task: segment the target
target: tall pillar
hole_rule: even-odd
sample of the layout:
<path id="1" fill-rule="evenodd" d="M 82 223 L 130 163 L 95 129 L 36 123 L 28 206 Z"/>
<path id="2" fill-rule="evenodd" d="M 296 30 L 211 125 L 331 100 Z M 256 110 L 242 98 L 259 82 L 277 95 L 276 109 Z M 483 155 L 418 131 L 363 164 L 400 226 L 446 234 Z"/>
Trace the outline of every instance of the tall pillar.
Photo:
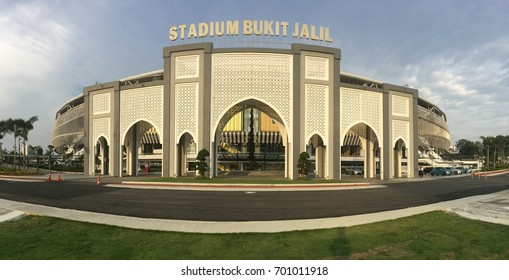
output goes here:
<path id="1" fill-rule="evenodd" d="M 168 167 L 163 167 L 163 176 L 172 176 L 180 173 L 179 164 L 177 158 L 180 153 L 176 137 L 178 137 L 186 131 L 190 131 L 196 143 L 197 152 L 205 148 L 212 154 L 210 149 L 211 137 L 211 108 L 212 104 L 211 89 L 211 65 L 212 43 L 199 43 L 182 46 L 165 47 L 163 51 L 164 63 L 164 111 L 167 115 L 164 117 L 165 127 L 164 137 L 166 145 L 163 143 L 163 161 L 169 163 Z M 179 108 L 177 102 L 180 98 L 184 98 L 178 90 L 178 87 L 190 84 L 197 85 L 197 93 L 198 102 L 194 108 Z M 191 124 L 180 119 L 175 113 L 179 109 L 197 113 L 190 118 L 196 122 Z M 193 74 L 189 76 L 186 74 L 182 67 L 176 67 L 175 63 L 179 63 L 181 57 L 184 59 L 182 63 L 195 70 Z M 197 63 L 185 64 L 185 57 L 197 57 Z M 214 160 L 212 156 L 208 160 Z M 209 166 L 214 165 L 210 161 Z M 177 124 L 178 121 L 185 122 Z"/>
<path id="2" fill-rule="evenodd" d="M 392 144 L 392 111 L 391 107 L 392 105 L 388 88 L 384 87 L 383 90 L 383 122 L 382 143 L 380 146 L 380 179 L 385 180 L 391 178 L 393 175 L 391 158 L 393 158 L 394 154 Z"/>
<path id="3" fill-rule="evenodd" d="M 394 165 L 393 169 L 394 173 L 393 177 L 396 178 L 400 178 L 402 173 L 401 172 L 401 164 L 402 150 L 397 147 L 395 148 L 394 149 L 394 157 L 393 159 Z"/>
<path id="4" fill-rule="evenodd" d="M 324 160 L 325 160 L 324 156 L 326 153 L 326 148 L 323 146 L 317 146 L 315 150 L 315 158 L 316 172 L 317 177 L 323 178 L 325 177 L 324 166 Z"/>
<path id="5" fill-rule="evenodd" d="M 187 147 L 188 139 L 184 139 L 186 140 L 184 144 L 182 145 L 181 146 L 181 158 L 182 156 L 181 163 L 181 176 L 186 176 L 187 174 Z"/>
<path id="6" fill-rule="evenodd" d="M 137 165 L 138 160 L 137 155 L 137 143 L 136 139 L 137 131 L 137 124 L 135 124 L 131 129 L 130 139 L 129 143 L 130 143 L 129 149 L 130 159 L 129 171 L 129 175 L 134 176 L 138 175 L 137 174 Z"/>
<path id="7" fill-rule="evenodd" d="M 164 48 L 163 51 L 164 78 L 163 101 L 163 131 L 162 135 L 164 140 L 162 144 L 162 168 L 161 172 L 163 177 L 168 177 L 172 176 L 171 169 L 173 167 L 172 160 L 172 138 L 174 134 L 169 131 L 174 127 L 171 125 L 174 121 L 174 116 L 171 111 L 173 108 L 174 99 L 171 98 L 171 92 L 174 92 L 171 88 L 171 62 L 172 64 L 171 56 L 171 52 L 169 48 Z"/>
<path id="8" fill-rule="evenodd" d="M 364 168 L 364 172 L 365 178 L 372 178 L 373 176 L 373 162 L 374 164 L 373 155 L 373 146 L 372 139 L 371 130 L 367 125 L 366 128 L 366 138 L 365 155 Z"/>
<path id="9" fill-rule="evenodd" d="M 294 83 L 293 92 L 292 114 L 293 126 L 291 129 L 292 133 L 290 140 L 290 155 L 289 163 L 292 170 L 291 175 L 293 179 L 299 175 L 295 166 L 299 154 L 305 148 L 306 138 L 316 132 L 322 135 L 324 142 L 327 147 L 324 151 L 324 178 L 329 179 L 338 179 L 340 176 L 340 147 L 339 130 L 340 126 L 339 117 L 339 91 L 340 83 L 339 74 L 340 50 L 326 47 L 293 44 L 292 48 L 294 60 L 293 65 L 294 69 L 293 74 Z M 308 122 L 313 116 L 312 111 L 320 110 L 325 113 L 322 122 L 326 125 L 322 127 L 318 127 Z M 310 94 L 320 94 L 322 101 L 318 103 L 308 102 L 314 97 Z M 313 71 L 317 62 L 324 71 L 318 74 Z"/>
<path id="10" fill-rule="evenodd" d="M 120 101 L 121 97 L 120 90 L 120 82 L 118 81 L 116 82 L 112 82 L 112 105 L 111 122 L 111 130 L 112 137 L 109 146 L 108 158 L 109 164 L 109 173 L 113 176 L 119 176 L 120 172 L 121 159 L 122 155 L 120 133 Z"/>
<path id="11" fill-rule="evenodd" d="M 209 160 L 210 161 L 209 168 L 209 178 L 214 178 L 212 177 L 217 176 L 217 148 L 215 140 L 210 143 Z"/>
<path id="12" fill-rule="evenodd" d="M 291 107 L 292 109 L 292 117 L 293 121 L 292 128 L 287 128 L 289 132 L 288 135 L 287 155 L 285 158 L 285 163 L 288 167 L 288 177 L 291 179 L 299 178 L 298 170 L 296 166 L 300 152 L 301 146 L 301 138 L 303 137 L 304 131 L 303 114 L 301 106 L 304 102 L 301 85 L 301 48 L 295 48 L 296 45 L 293 45 L 294 50 L 293 59 L 293 95 Z"/>

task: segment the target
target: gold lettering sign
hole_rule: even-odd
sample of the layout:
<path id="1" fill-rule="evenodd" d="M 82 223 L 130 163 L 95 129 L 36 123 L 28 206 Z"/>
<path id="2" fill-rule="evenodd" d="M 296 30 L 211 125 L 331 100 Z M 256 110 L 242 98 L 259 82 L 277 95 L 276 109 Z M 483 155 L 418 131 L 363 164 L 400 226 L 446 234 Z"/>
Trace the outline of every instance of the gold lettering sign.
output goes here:
<path id="1" fill-rule="evenodd" d="M 258 36 L 287 37 L 289 33 L 295 38 L 331 43 L 334 41 L 330 36 L 330 32 L 328 27 L 303 24 L 296 22 L 292 25 L 285 21 L 261 20 L 228 20 L 226 21 L 202 22 L 195 24 L 182 24 L 169 27 L 169 39 L 172 41 L 197 38 L 231 36 L 249 36 L 253 35 Z M 288 30 L 290 26 L 294 29 L 290 31 Z M 242 23 L 242 28 L 239 27 Z"/>

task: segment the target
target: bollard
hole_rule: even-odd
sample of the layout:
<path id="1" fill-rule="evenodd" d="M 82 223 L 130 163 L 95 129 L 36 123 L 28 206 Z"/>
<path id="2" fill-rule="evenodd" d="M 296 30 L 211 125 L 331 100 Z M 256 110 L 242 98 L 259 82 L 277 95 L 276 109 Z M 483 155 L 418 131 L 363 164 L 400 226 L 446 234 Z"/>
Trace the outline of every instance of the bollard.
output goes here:
<path id="1" fill-rule="evenodd" d="M 97 184 L 98 185 L 102 184 L 101 183 L 100 173 L 99 175 L 98 173 Z"/>
<path id="2" fill-rule="evenodd" d="M 57 174 L 57 181 L 60 182 L 61 180 L 61 174 L 59 171 Z"/>

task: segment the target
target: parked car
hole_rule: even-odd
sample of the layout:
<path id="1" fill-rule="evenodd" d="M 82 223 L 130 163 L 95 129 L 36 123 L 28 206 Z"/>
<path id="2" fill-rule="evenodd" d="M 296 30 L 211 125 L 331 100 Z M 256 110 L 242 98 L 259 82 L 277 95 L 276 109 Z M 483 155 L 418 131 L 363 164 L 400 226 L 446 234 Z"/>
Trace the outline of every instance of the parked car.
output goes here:
<path id="1" fill-rule="evenodd" d="M 343 174 L 350 175 L 363 175 L 363 170 L 361 168 L 355 167 L 353 168 L 345 168 L 344 171 L 345 173 Z"/>
<path id="2" fill-rule="evenodd" d="M 440 176 L 451 175 L 451 172 L 444 168 L 440 167 L 438 168 L 433 168 L 430 173 L 432 177 L 433 176 Z"/>
<path id="3" fill-rule="evenodd" d="M 450 174 L 456 175 L 460 175 L 465 173 L 465 171 L 461 168 L 452 168 L 448 170 L 452 173 Z"/>
<path id="4" fill-rule="evenodd" d="M 470 174 L 472 171 L 472 169 L 464 167 L 460 168 L 462 169 L 464 174 Z"/>
<path id="5" fill-rule="evenodd" d="M 363 171 L 360 169 L 353 169 L 352 171 L 352 175 L 363 175 Z"/>
<path id="6" fill-rule="evenodd" d="M 429 174 L 433 168 L 434 167 L 424 167 L 423 170 L 424 174 Z"/>

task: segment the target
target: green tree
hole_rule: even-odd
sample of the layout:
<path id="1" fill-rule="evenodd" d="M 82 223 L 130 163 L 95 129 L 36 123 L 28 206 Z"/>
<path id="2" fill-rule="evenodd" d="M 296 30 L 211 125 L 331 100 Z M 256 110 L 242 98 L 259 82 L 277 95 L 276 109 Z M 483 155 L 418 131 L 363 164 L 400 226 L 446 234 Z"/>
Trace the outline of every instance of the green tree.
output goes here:
<path id="1" fill-rule="evenodd" d="M 6 133 L 7 133 L 7 128 L 6 121 L 2 120 L 0 122 L 0 167 L 3 163 L 3 154 L 2 143 L 1 141 Z"/>
<path id="2" fill-rule="evenodd" d="M 465 139 L 461 139 L 456 142 L 456 146 L 459 150 L 459 155 L 464 158 L 473 158 L 478 155 L 479 149 L 478 151 L 478 146 L 473 142 Z"/>
<path id="3" fill-rule="evenodd" d="M 304 152 L 300 153 L 297 166 L 298 170 L 298 172 L 301 176 L 302 177 L 306 175 L 308 175 L 309 170 L 311 166 L 311 164 L 310 159 L 309 161 L 310 156 L 307 152 Z"/>
<path id="4" fill-rule="evenodd" d="M 486 170 L 489 166 L 490 162 L 490 151 L 493 153 L 495 139 L 491 136 L 481 136 L 481 137 L 485 152 L 486 152 L 485 162 L 485 166 Z"/>
<path id="5" fill-rule="evenodd" d="M 208 157 L 210 155 L 208 150 L 204 148 L 203 149 L 199 151 L 197 155 L 196 160 L 198 160 L 197 169 L 199 173 L 200 176 L 205 176 L 205 172 L 207 171 L 208 167 L 206 161 L 206 157 Z"/>
<path id="6" fill-rule="evenodd" d="M 506 136 L 501 135 L 497 135 L 495 138 L 496 150 L 497 155 L 496 162 L 504 161 L 505 159 L 505 151 L 506 145 L 507 139 L 506 141 Z"/>

